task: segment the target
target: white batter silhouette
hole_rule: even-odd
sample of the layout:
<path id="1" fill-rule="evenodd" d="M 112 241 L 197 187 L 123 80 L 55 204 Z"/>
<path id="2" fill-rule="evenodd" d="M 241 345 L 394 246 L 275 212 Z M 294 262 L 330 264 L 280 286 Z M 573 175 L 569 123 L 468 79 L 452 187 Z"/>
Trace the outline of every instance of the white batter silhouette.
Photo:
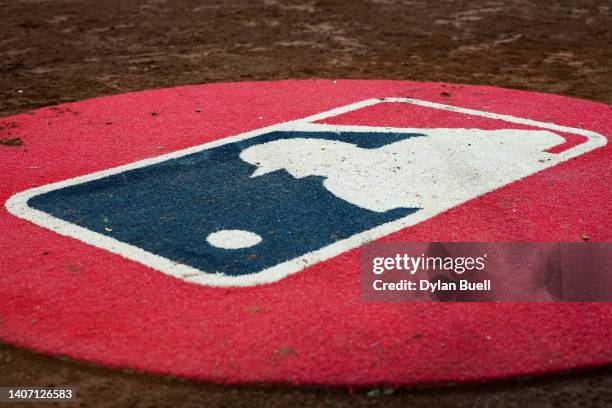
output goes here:
<path id="1" fill-rule="evenodd" d="M 276 140 L 247 148 L 240 155 L 241 159 L 257 167 L 252 177 L 283 169 L 297 179 L 309 176 L 324 176 L 324 187 L 339 198 L 362 208 L 377 212 L 382 212 L 397 208 L 424 208 L 433 203 L 442 204 L 459 203 L 547 167 L 546 162 L 555 155 L 543 151 L 564 142 L 564 138 L 552 132 L 545 131 L 505 129 L 500 130 L 460 129 L 422 129 L 423 136 L 417 136 L 373 149 L 365 149 L 349 143 L 323 139 L 299 138 Z"/>

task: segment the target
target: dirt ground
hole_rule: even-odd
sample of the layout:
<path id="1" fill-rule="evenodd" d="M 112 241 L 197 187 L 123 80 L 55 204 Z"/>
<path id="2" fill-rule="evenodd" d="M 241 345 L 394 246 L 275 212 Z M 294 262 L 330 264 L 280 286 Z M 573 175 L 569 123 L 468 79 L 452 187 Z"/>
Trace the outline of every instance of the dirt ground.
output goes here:
<path id="1" fill-rule="evenodd" d="M 300 1 L 250 0 L 226 2 L 174 0 L 123 1 L 115 0 L 0 0 L 0 117 L 37 107 L 128 91 L 205 82 L 299 78 L 366 78 L 438 81 L 493 85 L 549 92 L 607 102 L 612 101 L 612 72 L 609 65 L 612 60 L 612 3 L 608 1 L 511 0 L 507 1 L 395 1 L 391 0 L 351 1 Z"/>
<path id="2" fill-rule="evenodd" d="M 350 1 L 258 1 L 250 0 L 226 2 L 181 0 L 122 1 L 116 0 L 0 0 L 0 117 L 48 105 L 137 90 L 208 82 L 302 78 L 376 78 L 484 84 L 554 93 L 610 103 L 612 99 L 612 1 L 511 0 L 505 1 L 396 1 L 392 0 Z M 612 404 L 612 367 L 544 378 L 476 385 L 433 387 L 395 391 L 392 396 L 370 397 L 367 390 L 327 389 L 297 389 L 286 387 L 224 387 L 104 369 L 62 359 L 45 357 L 0 344 L 0 385 L 75 385 L 82 406 L 175 406 L 178 402 L 186 406 L 436 406 L 603 406 Z"/>

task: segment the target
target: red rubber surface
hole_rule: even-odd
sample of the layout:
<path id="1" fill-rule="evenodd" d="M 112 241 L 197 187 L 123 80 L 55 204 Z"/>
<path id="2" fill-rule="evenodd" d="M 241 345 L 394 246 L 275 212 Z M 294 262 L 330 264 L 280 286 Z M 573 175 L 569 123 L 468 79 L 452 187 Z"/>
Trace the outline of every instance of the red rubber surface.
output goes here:
<path id="1" fill-rule="evenodd" d="M 105 251 L 59 235 L 12 216 L 0 208 L 0 339 L 49 354 L 62 355 L 106 365 L 227 383 L 260 382 L 343 385 L 394 384 L 491 379 L 612 363 L 612 305 L 605 303 L 577 304 L 415 304 L 411 303 L 365 304 L 360 301 L 359 250 L 352 250 L 273 284 L 248 288 L 212 288 L 186 283 Z M 299 118 L 372 97 L 409 97 L 516 116 L 594 131 L 609 137 L 612 120 L 611 106 L 555 96 L 483 87 L 383 81 L 286 81 L 282 82 L 221 84 L 175 88 L 100 98 L 2 119 L 0 125 L 12 124 L 11 136 L 23 139 L 24 147 L 0 146 L 0 202 L 25 189 L 120 165 L 280 122 Z M 611 144 L 480 197 L 384 239 L 402 241 L 578 241 L 584 233 L 593 241 L 612 241 Z M 364 124 L 377 125 L 378 116 L 372 113 Z M 421 126 L 443 127 L 423 117 Z M 581 143 L 569 138 L 567 144 Z"/>

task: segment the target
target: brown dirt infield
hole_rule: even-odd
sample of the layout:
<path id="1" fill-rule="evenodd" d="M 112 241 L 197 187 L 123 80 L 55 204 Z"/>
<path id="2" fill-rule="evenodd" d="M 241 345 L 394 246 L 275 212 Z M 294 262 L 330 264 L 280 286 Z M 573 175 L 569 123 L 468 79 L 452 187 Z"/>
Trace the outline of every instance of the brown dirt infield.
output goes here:
<path id="1" fill-rule="evenodd" d="M 501 1 L 396 1 L 392 0 L 350 1 L 235 1 L 224 3 L 209 1 L 173 0 L 125 1 L 113 0 L 0 0 L 0 117 L 48 105 L 123 92 L 196 83 L 295 78 L 377 78 L 483 84 L 554 93 L 610 103 L 612 99 L 612 4 L 608 1 L 515 0 Z M 391 396 L 369 397 L 366 390 L 337 389 L 274 387 L 225 387 L 105 369 L 62 359 L 47 357 L 0 344 L 0 385 L 76 386 L 82 406 L 335 406 L 602 406 L 612 404 L 612 367 L 542 378 L 462 386 L 430 387 L 395 391 Z"/>

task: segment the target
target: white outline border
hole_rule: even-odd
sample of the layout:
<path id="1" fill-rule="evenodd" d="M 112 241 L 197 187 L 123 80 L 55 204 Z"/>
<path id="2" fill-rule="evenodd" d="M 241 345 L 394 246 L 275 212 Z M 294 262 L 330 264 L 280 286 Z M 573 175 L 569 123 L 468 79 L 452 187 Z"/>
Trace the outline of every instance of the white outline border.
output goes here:
<path id="1" fill-rule="evenodd" d="M 5 206 L 9 213 L 62 235 L 73 238 L 145 265 L 168 275 L 196 284 L 220 287 L 242 287 L 275 282 L 289 275 L 300 271 L 316 263 L 329 259 L 342 253 L 425 220 L 462 203 L 458 203 L 447 207 L 421 210 L 408 216 L 376 227 L 259 272 L 241 276 L 229 276 L 219 273 L 207 273 L 187 265 L 181 264 L 110 237 L 62 220 L 28 206 L 28 201 L 33 197 L 59 189 L 87 182 L 220 146 L 254 137 L 274 131 L 298 130 L 303 131 L 332 131 L 349 130 L 354 131 L 415 133 L 423 129 L 387 128 L 360 126 L 343 126 L 318 124 L 314 122 L 380 103 L 407 103 L 425 107 L 451 111 L 556 131 L 586 136 L 588 140 L 557 155 L 548 162 L 547 168 L 606 145 L 608 139 L 595 132 L 526 119 L 408 98 L 382 98 L 365 100 L 304 118 L 263 128 L 120 166 L 31 189 L 15 194 L 6 201 Z M 517 181 L 520 177 L 510 183 Z"/>

